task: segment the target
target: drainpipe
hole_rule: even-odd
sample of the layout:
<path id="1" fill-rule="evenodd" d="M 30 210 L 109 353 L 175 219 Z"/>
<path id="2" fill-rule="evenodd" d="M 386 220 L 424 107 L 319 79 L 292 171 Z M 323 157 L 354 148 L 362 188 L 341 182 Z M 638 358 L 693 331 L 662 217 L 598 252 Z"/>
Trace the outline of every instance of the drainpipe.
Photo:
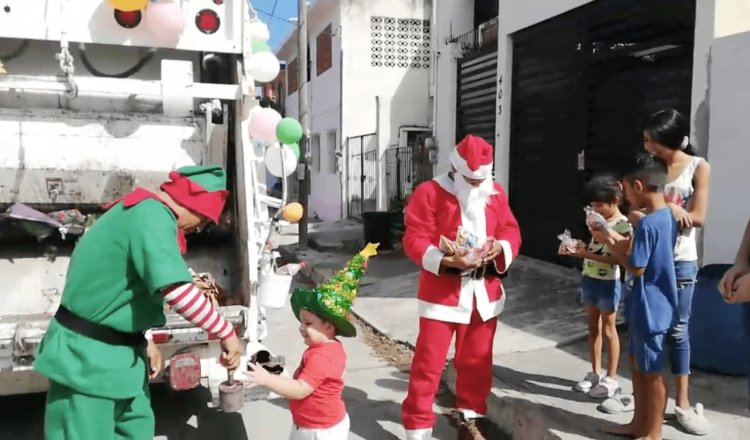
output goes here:
<path id="1" fill-rule="evenodd" d="M 382 211 L 382 185 L 382 168 L 380 138 L 381 140 L 380 131 L 380 96 L 375 96 L 376 114 L 376 139 L 377 151 L 376 174 L 376 211 Z"/>
<path id="2" fill-rule="evenodd" d="M 343 115 L 343 96 L 344 92 L 343 71 L 343 47 L 340 48 L 339 68 L 339 132 L 337 136 L 338 145 L 335 150 L 340 154 L 339 160 L 340 165 L 339 169 L 341 192 L 341 219 L 348 219 L 349 188 L 348 187 L 348 156 L 349 158 L 348 144 L 344 144 Z"/>

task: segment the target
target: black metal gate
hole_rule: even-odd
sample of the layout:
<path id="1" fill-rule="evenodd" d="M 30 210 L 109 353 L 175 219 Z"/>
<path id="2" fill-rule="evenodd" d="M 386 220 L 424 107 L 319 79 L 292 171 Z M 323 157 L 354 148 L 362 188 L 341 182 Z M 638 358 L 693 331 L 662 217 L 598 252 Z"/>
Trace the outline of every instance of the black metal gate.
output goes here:
<path id="1" fill-rule="evenodd" d="M 511 206 L 521 225 L 524 243 L 522 251 L 525 255 L 566 265 L 578 265 L 577 261 L 557 256 L 557 234 L 568 228 L 578 237 L 586 238 L 582 207 L 586 204 L 581 193 L 581 186 L 592 173 L 617 169 L 624 156 L 642 148 L 641 128 L 645 117 L 659 108 L 674 107 L 687 116 L 689 112 L 692 82 L 692 58 L 695 20 L 695 0 L 598 0 L 513 35 L 513 75 L 512 79 L 510 177 Z"/>
<path id="2" fill-rule="evenodd" d="M 497 76 L 497 47 L 495 43 L 488 46 L 484 46 L 479 50 L 472 53 L 469 46 L 469 54 L 465 48 L 464 57 L 458 60 L 458 66 L 456 143 L 468 134 L 480 136 L 493 145 L 495 144 Z M 460 38 L 458 43 L 464 43 Z M 462 46 L 466 47 L 465 42 Z"/>
<path id="3" fill-rule="evenodd" d="M 376 133 L 347 138 L 347 166 L 348 214 L 350 218 L 362 220 L 362 212 L 375 211 L 377 207 L 377 168 L 379 164 L 377 139 Z"/>
<path id="4" fill-rule="evenodd" d="M 413 191 L 420 183 L 432 179 L 433 175 L 433 166 L 429 159 L 429 152 L 423 145 L 401 147 L 393 146 L 386 150 L 385 158 L 386 162 L 386 188 L 388 196 L 388 210 L 393 211 L 401 210 Z"/>

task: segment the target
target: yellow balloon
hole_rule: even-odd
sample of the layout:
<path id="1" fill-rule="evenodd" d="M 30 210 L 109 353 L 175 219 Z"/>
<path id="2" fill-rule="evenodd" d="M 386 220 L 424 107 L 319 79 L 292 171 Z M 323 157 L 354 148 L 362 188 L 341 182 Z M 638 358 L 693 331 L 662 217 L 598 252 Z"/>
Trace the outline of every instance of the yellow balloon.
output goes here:
<path id="1" fill-rule="evenodd" d="M 282 211 L 282 216 L 284 220 L 291 222 L 297 222 L 302 219 L 303 213 L 303 208 L 301 204 L 296 202 L 293 202 L 286 205 L 285 206 Z"/>
<path id="2" fill-rule="evenodd" d="M 149 0 L 108 0 L 109 4 L 115 9 L 126 12 L 136 11 L 144 9 L 148 3 Z"/>

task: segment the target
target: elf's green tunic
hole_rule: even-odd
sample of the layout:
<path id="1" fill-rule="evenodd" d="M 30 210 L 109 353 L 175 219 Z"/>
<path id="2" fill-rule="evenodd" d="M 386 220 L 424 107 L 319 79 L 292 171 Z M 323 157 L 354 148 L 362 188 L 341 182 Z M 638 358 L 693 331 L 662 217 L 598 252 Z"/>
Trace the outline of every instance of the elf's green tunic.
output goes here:
<path id="1" fill-rule="evenodd" d="M 176 218 L 169 208 L 155 199 L 146 199 L 127 209 L 120 202 L 103 215 L 79 241 L 72 255 L 61 304 L 78 316 L 123 332 L 138 332 L 164 325 L 164 300 L 160 290 L 173 284 L 190 282 L 192 278 L 182 257 L 178 243 Z M 66 440 L 152 439 L 154 434 L 154 418 L 148 392 L 148 363 L 144 347 L 139 348 L 106 344 L 68 330 L 53 320 L 39 348 L 34 369 L 49 378 L 50 384 L 45 419 L 45 439 Z"/>

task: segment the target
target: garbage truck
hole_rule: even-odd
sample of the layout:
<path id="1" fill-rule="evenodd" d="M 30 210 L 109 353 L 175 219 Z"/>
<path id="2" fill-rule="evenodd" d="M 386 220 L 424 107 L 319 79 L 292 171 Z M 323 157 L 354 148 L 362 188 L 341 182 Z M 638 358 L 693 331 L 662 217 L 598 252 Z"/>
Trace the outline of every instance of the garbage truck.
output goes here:
<path id="1" fill-rule="evenodd" d="M 226 168 L 231 195 L 220 223 L 188 238 L 187 264 L 210 289 L 222 315 L 234 325 L 244 344 L 246 358 L 264 349 L 265 311 L 258 303 L 258 265 L 275 222 L 268 212 L 281 207 L 285 201 L 266 195 L 262 145 L 252 141 L 248 133 L 248 117 L 259 102 L 248 60 L 252 53 L 251 28 L 259 23 L 248 0 L 173 0 L 183 15 L 182 28 L 149 22 L 148 9 L 129 11 L 115 9 L 109 0 L 5 0 L 0 3 L 0 275 L 4 281 L 0 294 L 0 395 L 45 392 L 48 386 L 46 379 L 33 371 L 34 353 L 60 303 L 69 259 L 79 237 L 104 213 L 104 206 L 140 186 L 155 191 L 171 171 L 186 165 L 220 164 Z M 154 341 L 160 345 L 166 366 L 163 375 L 154 381 L 168 381 L 176 391 L 206 385 L 216 397 L 218 385 L 228 377 L 219 362 L 220 342 L 167 309 L 167 325 L 152 330 Z M 180 33 L 175 35 L 160 35 L 161 30 Z"/>

